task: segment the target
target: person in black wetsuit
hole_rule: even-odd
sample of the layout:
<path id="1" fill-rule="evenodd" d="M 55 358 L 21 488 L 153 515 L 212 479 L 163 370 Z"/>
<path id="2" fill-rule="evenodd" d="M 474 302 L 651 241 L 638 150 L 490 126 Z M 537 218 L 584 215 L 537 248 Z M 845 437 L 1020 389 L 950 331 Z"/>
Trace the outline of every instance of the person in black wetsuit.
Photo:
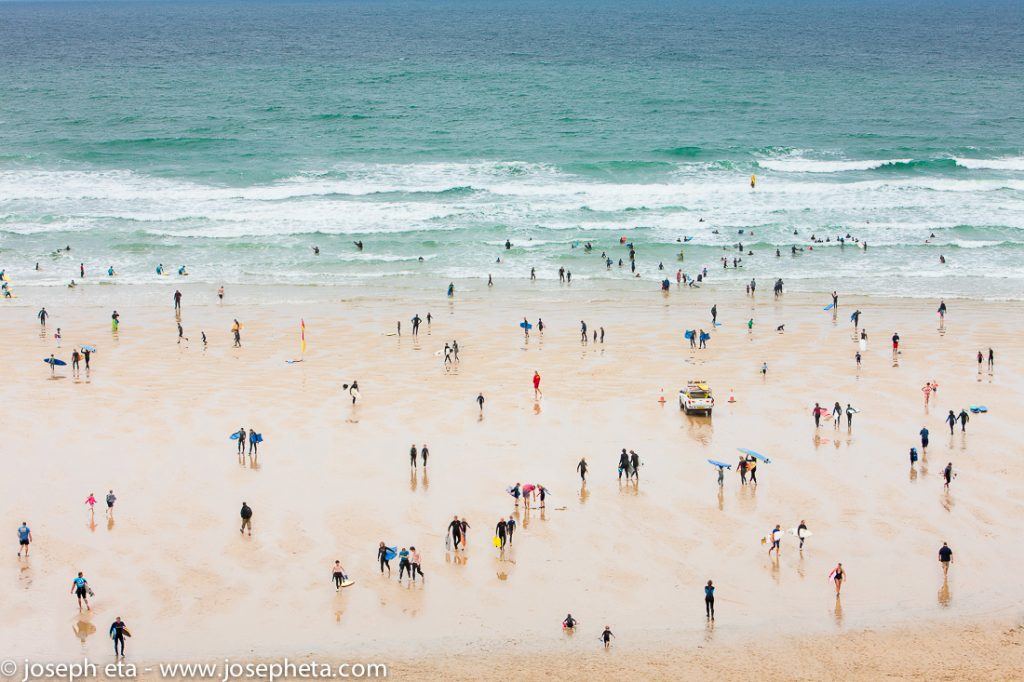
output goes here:
<path id="1" fill-rule="evenodd" d="M 577 466 L 577 470 L 580 472 L 581 479 L 584 484 L 586 481 L 586 474 L 588 469 L 588 465 L 585 458 L 581 458 Z"/>
<path id="2" fill-rule="evenodd" d="M 457 550 L 462 538 L 462 531 L 460 522 L 458 516 L 454 516 L 448 527 L 448 530 L 451 534 L 453 547 Z"/>
<path id="3" fill-rule="evenodd" d="M 714 600 L 715 602 L 714 594 L 715 588 L 712 581 L 708 580 L 707 584 L 704 589 L 705 595 L 706 617 L 710 620 L 714 620 Z"/>
<path id="4" fill-rule="evenodd" d="M 638 482 L 639 476 L 639 470 L 640 462 L 639 455 L 634 451 L 630 450 L 630 472 L 633 478 L 635 478 Z"/>
<path id="5" fill-rule="evenodd" d="M 414 468 L 417 466 L 417 461 L 418 453 L 415 444 L 413 444 L 410 449 L 410 454 L 409 452 L 410 460 L 410 466 Z"/>
<path id="6" fill-rule="evenodd" d="M 506 525 L 508 536 L 508 540 L 509 544 L 512 544 L 513 536 L 517 525 L 514 518 L 511 514 L 507 519 Z"/>
<path id="7" fill-rule="evenodd" d="M 625 448 L 623 448 L 619 459 L 618 470 L 619 480 L 621 481 L 623 474 L 626 474 L 628 480 L 629 464 L 629 457 Z"/>
<path id="8" fill-rule="evenodd" d="M 386 567 L 389 577 L 391 572 L 389 561 L 387 557 L 387 552 L 388 550 L 383 541 L 381 541 L 378 550 L 378 559 L 380 567 L 380 572 L 383 574 Z"/>
<path id="9" fill-rule="evenodd" d="M 496 526 L 495 533 L 500 541 L 500 548 L 503 549 L 506 543 L 507 537 L 507 523 L 504 518 L 500 518 Z"/>
<path id="10" fill-rule="evenodd" d="M 125 636 L 130 637 L 131 635 L 122 619 L 118 616 L 111 625 L 109 630 L 109 634 L 114 643 L 115 657 L 119 656 L 123 658 L 124 654 Z M 120 654 L 117 653 L 120 644 Z"/>

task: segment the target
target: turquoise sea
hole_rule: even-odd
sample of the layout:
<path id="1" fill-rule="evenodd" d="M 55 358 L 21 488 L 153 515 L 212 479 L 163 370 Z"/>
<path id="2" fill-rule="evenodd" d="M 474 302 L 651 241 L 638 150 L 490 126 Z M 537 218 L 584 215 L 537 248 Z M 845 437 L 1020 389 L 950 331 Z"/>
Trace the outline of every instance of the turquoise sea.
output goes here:
<path id="1" fill-rule="evenodd" d="M 321 2 L 0 2 L 0 264 L 16 283 L 63 286 L 85 265 L 91 285 L 113 264 L 120 284 L 153 282 L 155 265 L 187 265 L 193 282 L 387 285 L 388 278 L 527 278 L 531 267 L 548 280 L 563 266 L 587 286 L 631 278 L 620 235 L 634 242 L 643 289 L 679 268 L 691 275 L 706 264 L 717 282 L 782 277 L 791 288 L 931 296 L 1024 298 L 1024 3 L 1014 0 L 908 2 L 779 0 L 745 1 L 325 0 Z M 789 247 L 846 234 L 868 242 L 867 251 L 830 242 L 792 257 Z M 737 240 L 752 252 L 741 269 L 722 271 L 718 261 Z M 604 249 L 617 261 L 609 271 L 598 255 Z M 50 255 L 67 243 L 71 255 Z M 676 260 L 685 236 L 685 261 Z"/>

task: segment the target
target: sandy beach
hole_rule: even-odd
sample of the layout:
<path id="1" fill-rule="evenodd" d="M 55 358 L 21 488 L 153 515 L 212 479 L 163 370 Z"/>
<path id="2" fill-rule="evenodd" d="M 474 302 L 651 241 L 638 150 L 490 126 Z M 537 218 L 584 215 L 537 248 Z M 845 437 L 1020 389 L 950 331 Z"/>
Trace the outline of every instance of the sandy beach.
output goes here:
<path id="1" fill-rule="evenodd" d="M 129 660 L 150 661 L 295 657 L 396 661 L 391 676 L 495 678 L 534 667 L 565 677 L 616 675 L 638 667 L 652 677 L 676 677 L 679 666 L 699 666 L 707 676 L 793 678 L 892 676 L 1008 677 L 1019 663 L 1022 586 L 1006 577 L 1023 557 L 1014 539 L 1023 503 L 1014 414 L 1021 400 L 1020 304 L 953 301 L 941 331 L 932 300 L 841 297 L 838 316 L 822 311 L 829 295 L 746 296 L 715 290 L 634 291 L 502 282 L 492 289 L 473 283 L 447 301 L 439 287 L 397 296 L 323 288 L 276 292 L 287 304 L 238 304 L 256 293 L 230 290 L 222 306 L 210 286 L 182 286 L 184 343 L 178 344 L 170 289 L 124 309 L 116 338 L 109 328 L 110 307 L 79 291 L 51 294 L 27 289 L 0 313 L 0 345 L 6 376 L 6 447 L 12 482 L 0 505 L 10 527 L 27 520 L 35 537 L 30 560 L 8 560 L 0 564 L 0 581 L 10 585 L 0 621 L 0 639 L 21 659 L 114 658 L 105 631 L 116 614 L 130 623 Z M 426 580 L 408 586 L 378 572 L 378 542 L 420 548 Z M 733 470 L 719 489 L 709 458 L 735 462 L 738 446 L 755 449 L 773 460 L 758 467 L 758 486 L 742 486 Z M 709 381 L 718 397 L 712 418 L 684 416 L 676 392 L 695 377 Z M 98 347 L 89 375 L 61 367 L 53 378 L 41 359 L 84 342 Z M 814 533 L 801 553 L 789 534 L 776 561 L 761 541 L 778 522 L 786 530 L 803 519 Z M 839 401 L 859 409 L 851 429 L 812 425 L 811 408 Z M 547 509 L 516 510 L 504 489 L 518 481 L 548 486 Z M 264 434 L 258 462 L 240 461 L 228 436 L 241 426 Z M 471 524 L 467 552 L 446 552 L 443 533 L 453 513 Z M 720 322 L 706 350 L 690 351 L 682 330 L 710 326 L 708 309 L 717 302 Z M 503 560 L 490 542 L 497 520 L 515 513 L 520 525 Z M 80 569 L 95 590 L 92 613 L 81 616 L 68 587 Z M 617 481 L 620 448 L 636 449 L 642 460 L 638 485 Z M 849 314 L 857 307 L 871 336 L 859 372 Z M 948 409 L 987 405 L 951 437 L 942 421 Z M 926 455 L 912 470 L 907 455 L 923 425 L 933 433 Z M 709 578 L 717 585 L 717 622 L 705 621 L 702 586 Z M 336 594 L 329 572 L 339 558 L 356 584 Z M 239 536 L 238 510 L 243 499 L 254 509 L 252 538 Z M 429 468 L 409 469 L 411 443 L 431 447 Z M 826 576 L 838 561 L 849 573 L 839 602 Z M 605 343 L 579 343 L 579 320 L 606 331 Z M 446 370 L 439 352 L 451 338 L 459 341 L 461 362 Z M 995 372 L 976 372 L 975 352 L 995 348 Z M 955 552 L 945 583 L 936 553 L 945 540 Z M 526 342 L 517 324 L 524 316 L 546 325 Z M 581 622 L 574 636 L 565 636 L 558 625 L 569 611 Z M 927 411 L 920 388 L 929 379 L 941 386 Z M 362 399 L 354 407 L 340 386 L 357 379 Z M 606 623 L 617 635 L 607 655 L 597 638 Z M 119 497 L 111 521 L 101 507 L 108 488 Z M 52 315 L 44 335 L 33 315 L 44 303 Z M 230 324 L 242 321 L 242 349 L 231 348 Z M 888 338 L 898 329 L 902 352 L 894 367 Z M 583 456 L 592 467 L 582 490 L 575 466 Z M 408 319 L 433 316 L 414 340 Z M 299 319 L 305 319 L 308 351 L 299 358 Z M 533 370 L 542 374 L 543 399 L 533 400 Z M 947 461 L 957 474 L 948 493 L 941 483 Z M 102 501 L 93 517 L 82 503 L 89 492 Z M 52 333 L 60 326 L 65 349 L 55 350 Z M 474 401 L 479 391 L 487 397 L 482 419 Z"/>

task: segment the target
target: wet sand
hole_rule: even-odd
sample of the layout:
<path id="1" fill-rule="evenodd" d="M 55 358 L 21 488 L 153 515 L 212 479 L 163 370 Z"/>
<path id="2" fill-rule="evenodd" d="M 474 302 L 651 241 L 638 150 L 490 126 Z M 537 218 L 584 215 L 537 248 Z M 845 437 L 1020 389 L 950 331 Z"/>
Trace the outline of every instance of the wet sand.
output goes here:
<path id="1" fill-rule="evenodd" d="M 125 306 L 118 338 L 112 338 L 107 305 L 67 294 L 54 305 L 27 288 L 15 305 L 0 309 L 0 339 L 5 381 L 6 458 L 12 483 L 0 506 L 11 534 L 11 560 L 0 563 L 0 582 L 9 586 L 0 614 L 0 637 L 19 657 L 113 659 L 105 629 L 117 614 L 130 624 L 129 659 L 154 661 L 294 656 L 407 662 L 409 674 L 494 677 L 536 660 L 562 676 L 599 675 L 608 661 L 596 638 L 605 623 L 618 635 L 611 656 L 623 669 L 671 651 L 681 666 L 719 660 L 721 674 L 755 676 L 768 656 L 767 677 L 843 675 L 851 657 L 874 657 L 875 645 L 898 647 L 926 626 L 956 654 L 894 676 L 954 672 L 975 649 L 964 628 L 980 627 L 979 642 L 995 641 L 1020 619 L 1024 587 L 1008 576 L 1022 560 L 1017 522 L 1024 507 L 1015 423 L 1021 400 L 1020 304 L 951 301 L 944 334 L 937 328 L 936 301 L 842 298 L 836 320 L 821 310 L 829 296 L 757 294 L 756 300 L 711 290 L 604 294 L 543 283 L 544 296 L 523 285 L 460 292 L 452 303 L 430 290 L 403 301 L 322 289 L 304 303 L 256 305 L 216 304 L 209 288 L 186 288 L 182 321 L 189 343 L 178 346 L 171 304 Z M 519 511 L 519 531 L 503 561 L 490 543 L 497 517 L 515 512 L 505 488 L 517 481 L 544 484 L 553 491 L 546 510 Z M 380 541 L 421 549 L 428 582 L 410 586 L 380 577 L 374 556 Z M 45 364 L 57 325 L 63 328 L 65 361 L 74 342 L 98 346 L 91 375 L 76 380 L 67 366 L 52 380 Z M 707 457 L 735 462 L 737 447 L 751 447 L 774 459 L 758 468 L 759 486 L 741 487 L 734 471 L 720 491 Z M 686 417 L 675 395 L 688 378 L 708 379 L 719 398 L 713 418 Z M 804 518 L 814 534 L 801 554 L 787 534 L 779 561 L 769 559 L 761 539 L 777 522 L 790 529 Z M 838 401 L 859 407 L 851 432 L 827 422 L 815 433 L 809 410 Z M 82 569 L 96 591 L 90 636 L 84 632 L 69 582 Z M 257 466 L 239 462 L 228 436 L 241 425 L 265 435 Z M 683 328 L 710 327 L 707 310 L 715 301 L 722 323 L 706 351 L 691 352 L 682 340 Z M 442 534 L 453 513 L 472 525 L 466 554 L 446 553 Z M 617 483 L 617 453 L 624 447 L 641 453 L 640 484 Z M 990 407 L 951 437 L 942 422 L 946 410 L 974 404 Z M 871 341 L 858 374 L 849 315 L 860 307 Z M 710 637 L 703 613 L 703 585 L 710 577 L 718 587 L 718 623 Z M 16 560 L 14 527 L 24 518 L 36 536 L 30 561 Z M 907 454 L 923 424 L 933 432 L 926 459 L 911 471 Z M 409 471 L 408 450 L 412 442 L 431 446 L 429 473 Z M 984 653 L 991 671 L 1020 659 L 1016 644 Z M 337 557 L 357 583 L 336 595 L 329 568 Z M 826 575 L 841 560 L 850 576 L 838 604 Z M 579 344 L 579 319 L 606 330 L 605 344 Z M 459 339 L 461 363 L 447 372 L 438 353 L 450 338 Z M 525 344 L 517 322 L 542 316 L 547 330 Z M 240 501 L 254 507 L 253 538 L 238 536 Z M 996 372 L 977 374 L 974 354 L 995 347 Z M 946 540 L 956 560 L 945 583 L 935 554 Z M 807 661 L 789 667 L 778 656 L 795 637 Z M 412 340 L 408 318 L 431 311 L 435 321 Z M 298 319 L 306 320 L 308 350 L 301 364 L 284 363 L 298 356 Z M 570 610 L 582 623 L 575 637 L 563 637 L 558 624 Z M 358 378 L 364 400 L 353 409 L 340 388 Z M 112 524 L 102 512 L 102 496 L 112 487 L 119 497 Z M 930 378 L 941 384 L 927 414 L 919 388 Z M 43 302 L 53 315 L 44 339 L 33 316 Z M 948 494 L 942 488 L 941 469 L 950 460 L 959 474 Z M 243 349 L 231 349 L 230 319 L 243 321 Z M 894 368 L 888 336 L 899 329 L 903 352 Z M 581 455 L 592 465 L 584 491 L 574 468 Z M 93 520 L 81 502 L 92 491 L 101 501 Z M 537 368 L 545 398 L 535 403 L 530 380 Z M 473 401 L 479 390 L 488 398 L 482 420 Z M 202 351 L 199 330 L 205 329 L 211 345 Z M 484 667 L 464 652 L 484 652 Z M 401 318 L 403 337 L 388 336 Z M 439 652 L 463 653 L 449 663 Z"/>

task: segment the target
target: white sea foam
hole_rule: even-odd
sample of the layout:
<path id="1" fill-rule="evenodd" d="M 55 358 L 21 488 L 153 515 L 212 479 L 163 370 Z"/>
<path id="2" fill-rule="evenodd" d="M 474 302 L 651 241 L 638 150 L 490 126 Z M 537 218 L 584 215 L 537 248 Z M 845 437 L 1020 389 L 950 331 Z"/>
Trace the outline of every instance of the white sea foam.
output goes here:
<path id="1" fill-rule="evenodd" d="M 1024 157 L 1014 157 L 994 159 L 986 159 L 960 158 L 958 157 L 954 159 L 957 165 L 970 169 L 986 169 L 1008 171 L 1024 171 Z"/>
<path id="2" fill-rule="evenodd" d="M 825 160 L 801 158 L 771 158 L 769 159 L 758 159 L 757 164 L 762 168 L 780 172 L 799 173 L 837 173 L 841 172 L 870 170 L 898 163 L 908 163 L 912 159 L 864 160 Z"/>

